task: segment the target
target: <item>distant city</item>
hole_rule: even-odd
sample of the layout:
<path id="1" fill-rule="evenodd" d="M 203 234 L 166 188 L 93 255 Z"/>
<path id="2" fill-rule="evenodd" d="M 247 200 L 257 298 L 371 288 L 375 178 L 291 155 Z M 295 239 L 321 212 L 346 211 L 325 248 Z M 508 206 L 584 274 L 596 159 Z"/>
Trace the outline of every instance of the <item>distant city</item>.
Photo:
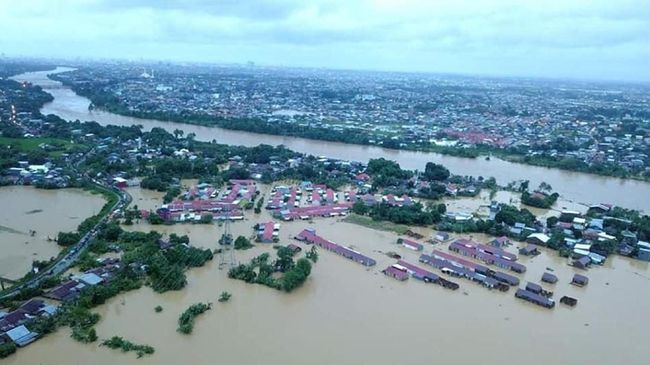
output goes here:
<path id="1" fill-rule="evenodd" d="M 95 63 L 76 66 L 78 70 L 58 74 L 53 77 L 94 101 L 94 106 L 122 114 L 268 133 L 382 146 L 400 149 L 429 150 L 468 157 L 495 154 L 518 162 L 615 176 L 645 178 L 649 177 L 650 117 L 650 86 L 641 84 L 601 83 L 532 79 L 505 79 L 422 74 L 295 69 L 248 66 L 196 66 L 165 64 Z"/>

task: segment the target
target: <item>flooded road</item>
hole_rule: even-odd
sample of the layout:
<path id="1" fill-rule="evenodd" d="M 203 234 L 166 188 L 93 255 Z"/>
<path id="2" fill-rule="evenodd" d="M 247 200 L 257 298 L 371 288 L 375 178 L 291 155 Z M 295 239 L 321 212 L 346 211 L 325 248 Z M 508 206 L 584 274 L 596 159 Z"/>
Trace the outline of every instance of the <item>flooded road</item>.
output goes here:
<path id="1" fill-rule="evenodd" d="M 43 114 L 55 114 L 66 120 L 94 120 L 101 124 L 127 125 L 140 124 L 147 130 L 158 126 L 171 132 L 175 129 L 184 130 L 185 134 L 195 133 L 198 140 L 208 141 L 215 140 L 220 143 L 253 146 L 263 143 L 274 145 L 284 145 L 293 150 L 314 155 L 322 155 L 342 159 L 350 159 L 364 162 L 371 158 L 383 157 L 398 161 L 403 168 L 423 170 L 427 162 L 431 161 L 443 164 L 456 174 L 487 177 L 494 176 L 500 184 L 506 184 L 512 181 L 526 179 L 531 181 L 531 187 L 536 187 L 543 181 L 548 183 L 567 200 L 588 204 L 597 203 L 609 203 L 629 208 L 647 211 L 650 207 L 650 183 L 546 168 L 513 163 L 494 158 L 488 161 L 482 158 L 473 159 L 461 158 L 433 153 L 393 150 L 376 147 L 310 140 L 302 138 L 267 135 L 241 131 L 235 131 L 214 127 L 207 127 L 155 120 L 127 117 L 98 110 L 89 111 L 90 100 L 78 95 L 60 83 L 47 78 L 47 74 L 72 70 L 71 68 L 60 67 L 53 71 L 34 72 L 18 75 L 12 78 L 21 81 L 28 81 L 41 86 L 46 91 L 54 96 L 54 101 L 45 105 L 41 110 Z"/>
<path id="2" fill-rule="evenodd" d="M 382 275 L 381 270 L 395 261 L 382 253 L 395 250 L 408 261 L 417 263 L 418 253 L 396 245 L 397 234 L 369 229 L 332 219 L 283 223 L 280 232 L 281 244 L 298 243 L 292 237 L 305 227 L 314 227 L 320 235 L 339 243 L 346 244 L 377 260 L 377 265 L 369 269 L 329 252 L 319 250 L 319 259 L 305 285 L 291 294 L 226 278 L 226 271 L 218 269 L 218 257 L 204 267 L 188 271 L 188 286 L 182 291 L 158 294 L 146 288 L 118 296 L 96 310 L 103 316 L 96 330 L 100 339 L 118 335 L 137 343 L 149 344 L 157 348 L 154 356 L 137 359 L 133 353 L 125 354 L 97 346 L 76 343 L 65 330 L 40 340 L 2 362 L 9 365 L 36 364 L 178 364 L 191 360 L 191 364 L 359 364 L 388 365 L 417 362 L 502 364 L 525 360 L 527 364 L 647 364 L 647 349 L 642 340 L 647 334 L 647 321 L 642 320 L 650 300 L 648 264 L 615 256 L 610 258 L 604 267 L 595 267 L 586 272 L 590 279 L 588 287 L 580 288 L 568 284 L 575 270 L 552 251 L 545 251 L 538 257 L 520 259 L 529 269 L 520 279 L 538 282 L 547 267 L 553 268 L 560 281 L 546 287 L 555 292 L 556 301 L 564 294 L 580 299 L 576 308 L 559 305 L 551 311 L 515 299 L 512 292 L 490 291 L 466 280 L 452 279 L 461 285 L 459 290 L 451 291 L 411 279 L 402 283 Z M 190 225 L 156 226 L 137 224 L 124 229 L 146 231 L 154 229 L 166 234 L 189 234 L 192 244 L 214 249 L 223 228 L 217 225 Z M 190 305 L 200 301 L 214 302 L 214 309 L 199 317 L 192 335 L 184 336 L 176 332 L 178 316 Z M 247 215 L 247 219 L 232 225 L 233 235 L 252 236 L 254 223 L 269 220 L 268 212 Z M 254 249 L 236 253 L 236 260 L 244 262 L 263 252 L 273 252 L 269 244 L 257 244 Z M 234 294 L 229 303 L 218 303 L 217 298 L 224 289 Z M 445 246 L 426 244 L 426 253 L 435 248 L 446 250 Z M 142 203 L 153 197 L 147 192 L 141 192 Z M 154 313 L 157 304 L 164 308 L 163 313 Z M 476 240 L 489 238 L 475 234 Z M 516 245 L 508 249 L 516 253 Z"/>
<path id="3" fill-rule="evenodd" d="M 22 277 L 30 270 L 33 260 L 47 260 L 58 255 L 60 249 L 56 242 L 48 241 L 48 237 L 54 239 L 60 231 L 74 231 L 83 220 L 99 212 L 106 201 L 99 195 L 94 195 L 79 189 L 69 189 L 47 190 L 24 186 L 8 186 L 0 188 L 0 197 L 3 207 L 0 211 L 0 276 L 15 279 Z"/>

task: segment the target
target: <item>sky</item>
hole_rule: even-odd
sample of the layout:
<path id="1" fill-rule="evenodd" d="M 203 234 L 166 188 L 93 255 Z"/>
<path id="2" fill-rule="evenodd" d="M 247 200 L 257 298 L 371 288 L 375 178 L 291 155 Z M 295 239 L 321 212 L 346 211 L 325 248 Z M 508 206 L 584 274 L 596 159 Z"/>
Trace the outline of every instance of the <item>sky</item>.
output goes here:
<path id="1" fill-rule="evenodd" d="M 304 67 L 542 77 L 639 81 L 650 81 L 650 0 L 318 0 L 0 0 L 0 52 L 7 56 L 25 56 L 69 58 L 105 58 L 223 63 L 243 63 L 251 61 L 261 65 Z"/>

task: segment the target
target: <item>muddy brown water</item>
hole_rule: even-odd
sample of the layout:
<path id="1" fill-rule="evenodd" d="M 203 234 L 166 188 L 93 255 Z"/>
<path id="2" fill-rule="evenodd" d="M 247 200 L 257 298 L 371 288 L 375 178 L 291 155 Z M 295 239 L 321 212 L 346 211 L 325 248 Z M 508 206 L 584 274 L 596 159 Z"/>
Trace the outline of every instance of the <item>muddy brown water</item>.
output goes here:
<path id="1" fill-rule="evenodd" d="M 0 276 L 12 279 L 20 278 L 29 271 L 33 260 L 46 260 L 58 255 L 60 249 L 54 241 L 48 241 L 48 237 L 54 239 L 60 231 L 74 231 L 81 222 L 88 217 L 99 212 L 106 201 L 99 195 L 94 195 L 79 189 L 70 189 L 48 190 L 22 186 L 9 186 L 0 188 L 0 197 L 3 207 L 0 211 Z M 33 235 L 29 231 L 36 231 Z"/>
<path id="2" fill-rule="evenodd" d="M 643 340 L 647 334 L 647 321 L 643 321 L 650 298 L 648 264 L 614 256 L 603 266 L 586 271 L 591 281 L 587 287 L 579 288 L 568 284 L 575 270 L 553 252 L 544 251 L 539 257 L 519 259 L 529 267 L 522 279 L 537 282 L 547 267 L 553 268 L 560 281 L 555 285 L 543 285 L 555 292 L 556 301 L 564 294 L 580 299 L 576 308 L 570 308 L 560 304 L 552 311 L 514 299 L 513 290 L 507 293 L 491 291 L 465 280 L 451 279 L 462 285 L 458 291 L 451 291 L 411 279 L 401 283 L 381 274 L 381 270 L 395 261 L 382 253 L 395 250 L 411 263 L 417 263 L 418 253 L 396 245 L 397 234 L 369 229 L 331 218 L 283 223 L 280 232 L 281 244 L 298 243 L 291 238 L 305 227 L 313 227 L 324 237 L 353 247 L 377 260 L 376 267 L 368 268 L 320 249 L 320 258 L 304 286 L 290 294 L 229 279 L 225 270 L 219 270 L 219 259 L 188 273 L 188 286 L 182 291 L 158 294 L 146 288 L 118 296 L 96 310 L 103 316 L 96 329 L 100 338 L 120 335 L 134 342 L 150 344 L 157 349 L 153 356 L 142 358 L 100 347 L 96 344 L 83 345 L 71 339 L 67 330 L 48 336 L 5 360 L 2 364 L 177 364 L 181 363 L 204 364 L 396 364 L 416 362 L 501 364 L 524 360 L 530 364 L 647 364 L 647 351 Z M 194 245 L 214 249 L 223 228 L 218 225 L 151 226 L 143 223 L 124 228 L 144 231 L 155 229 L 165 234 L 188 234 Z M 214 302 L 214 309 L 198 318 L 193 334 L 184 337 L 176 332 L 177 318 L 189 305 L 201 301 Z M 233 234 L 251 236 L 254 223 L 269 220 L 268 212 L 249 214 L 246 220 L 232 224 Z M 258 244 L 254 249 L 236 253 L 236 260 L 244 262 L 261 253 L 273 251 L 270 245 Z M 224 289 L 234 294 L 229 303 L 218 303 L 217 298 Z M 141 192 L 142 202 L 158 193 Z M 153 311 L 157 304 L 165 308 L 161 314 Z M 486 241 L 488 236 L 474 235 L 475 239 Z M 426 243 L 425 251 L 430 252 L 435 246 Z M 419 229 L 423 233 L 431 234 L 429 229 Z M 516 253 L 517 245 L 508 249 Z"/>
<path id="3" fill-rule="evenodd" d="M 384 157 L 399 162 L 403 168 L 423 170 L 427 162 L 431 161 L 445 165 L 455 174 L 486 177 L 494 176 L 500 184 L 506 184 L 512 181 L 525 179 L 530 180 L 531 187 L 536 187 L 543 181 L 547 182 L 567 200 L 574 201 L 585 204 L 602 203 L 610 203 L 624 207 L 646 211 L 650 208 L 650 183 L 526 165 L 508 162 L 497 158 L 488 161 L 483 158 L 471 159 L 448 156 L 433 153 L 393 150 L 374 146 L 364 146 L 306 139 L 302 138 L 269 135 L 211 127 L 206 127 L 148 119 L 127 117 L 99 110 L 88 111 L 90 102 L 87 98 L 79 96 L 59 82 L 48 79 L 47 74 L 74 70 L 66 67 L 59 67 L 55 70 L 26 73 L 12 77 L 16 80 L 32 82 L 54 96 L 54 100 L 44 105 L 41 111 L 45 114 L 55 114 L 66 120 L 94 120 L 103 125 L 111 124 L 128 126 L 138 124 L 149 130 L 154 127 L 161 127 L 171 132 L 175 129 L 182 129 L 186 134 L 195 133 L 197 140 L 210 141 L 215 140 L 220 143 L 253 146 L 263 143 L 274 145 L 284 145 L 296 151 L 318 156 L 322 155 L 334 158 L 355 160 L 365 162 L 372 158 Z"/>

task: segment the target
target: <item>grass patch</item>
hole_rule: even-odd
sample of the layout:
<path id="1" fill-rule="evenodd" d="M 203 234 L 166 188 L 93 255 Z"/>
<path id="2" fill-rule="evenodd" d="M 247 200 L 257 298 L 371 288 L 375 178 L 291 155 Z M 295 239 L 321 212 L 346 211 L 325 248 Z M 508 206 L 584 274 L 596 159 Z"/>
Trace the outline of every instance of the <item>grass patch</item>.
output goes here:
<path id="1" fill-rule="evenodd" d="M 395 232 L 403 236 L 410 228 L 408 226 L 394 223 L 386 221 L 376 221 L 369 217 L 357 215 L 358 214 L 350 214 L 342 220 L 345 222 L 355 224 L 369 228 L 378 230 Z"/>
<path id="2" fill-rule="evenodd" d="M 37 151 L 43 151 L 52 157 L 58 157 L 73 148 L 83 148 L 84 146 L 79 144 L 75 144 L 63 139 L 51 138 L 18 138 L 0 137 L 0 146 L 10 146 L 20 152 L 27 153 Z M 46 143 L 50 148 L 43 149 L 39 146 Z"/>

